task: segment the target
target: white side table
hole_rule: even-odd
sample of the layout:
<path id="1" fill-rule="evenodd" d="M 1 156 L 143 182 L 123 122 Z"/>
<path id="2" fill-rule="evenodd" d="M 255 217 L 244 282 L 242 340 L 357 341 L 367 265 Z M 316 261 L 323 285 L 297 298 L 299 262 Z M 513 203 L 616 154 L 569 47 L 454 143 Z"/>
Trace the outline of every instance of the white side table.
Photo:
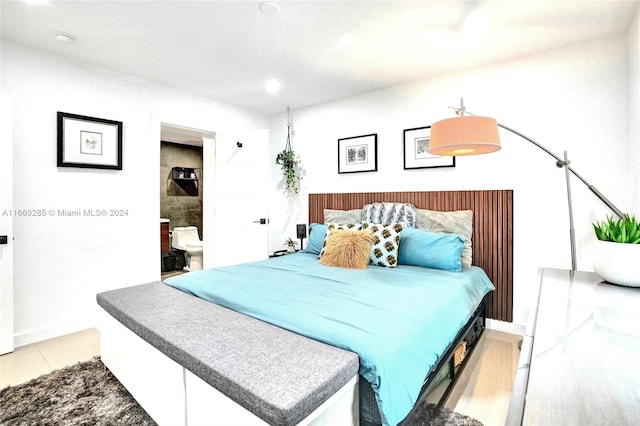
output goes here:
<path id="1" fill-rule="evenodd" d="M 506 425 L 640 425 L 640 289 L 623 287 L 606 283 L 594 273 L 545 268 L 539 271 L 539 296 L 532 313 L 523 341 L 522 350 Z"/>

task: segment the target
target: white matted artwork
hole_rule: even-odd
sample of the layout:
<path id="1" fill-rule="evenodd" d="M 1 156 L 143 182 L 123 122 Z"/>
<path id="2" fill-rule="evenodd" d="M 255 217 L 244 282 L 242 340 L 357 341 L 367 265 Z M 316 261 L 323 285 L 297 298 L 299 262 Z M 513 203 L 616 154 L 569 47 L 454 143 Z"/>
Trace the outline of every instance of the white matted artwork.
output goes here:
<path id="1" fill-rule="evenodd" d="M 445 167 L 455 167 L 455 156 L 447 156 L 433 155 L 428 152 L 430 137 L 431 126 L 403 130 L 404 138 L 404 169 L 436 168 Z"/>
<path id="2" fill-rule="evenodd" d="M 81 131 L 80 134 L 80 153 L 85 154 L 98 155 L 102 155 L 102 133 Z"/>
<path id="3" fill-rule="evenodd" d="M 58 133 L 57 144 L 57 167 L 74 167 L 122 170 L 122 122 L 73 114 L 58 112 L 57 117 Z"/>
<path id="4" fill-rule="evenodd" d="M 377 171 L 377 134 L 371 134 L 367 135 L 338 139 L 338 173 L 349 173 L 373 171 Z"/>

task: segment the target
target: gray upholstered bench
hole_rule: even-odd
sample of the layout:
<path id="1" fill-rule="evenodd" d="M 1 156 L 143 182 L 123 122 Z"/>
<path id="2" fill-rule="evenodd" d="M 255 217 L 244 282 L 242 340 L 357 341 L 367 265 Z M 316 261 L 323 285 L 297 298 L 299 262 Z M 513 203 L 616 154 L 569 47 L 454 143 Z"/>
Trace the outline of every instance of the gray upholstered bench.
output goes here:
<path id="1" fill-rule="evenodd" d="M 166 362 L 183 369 L 183 377 L 190 372 L 225 396 L 267 423 L 277 425 L 291 425 L 306 421 L 338 391 L 347 395 L 347 409 L 355 410 L 354 416 L 357 420 L 357 379 L 359 363 L 356 354 L 321 343 L 192 296 L 159 282 L 104 292 L 97 295 L 98 304 L 119 323 L 112 321 L 117 329 L 121 324 L 171 360 Z M 126 386 L 137 387 L 136 383 L 148 384 L 149 390 L 129 390 L 153 417 L 153 408 L 148 409 L 141 400 L 158 400 L 158 396 L 146 398 L 140 392 L 153 392 L 162 397 L 164 390 L 159 389 L 153 373 L 143 377 L 126 378 L 121 376 L 142 373 L 155 356 L 146 355 L 126 338 L 114 335 L 108 340 L 109 330 L 103 329 L 103 361 Z M 191 424 L 195 414 L 189 414 L 189 407 L 194 405 L 193 392 L 185 378 L 185 389 L 169 400 L 186 398 L 176 402 L 174 411 L 185 405 L 184 424 Z M 179 379 L 168 381 L 167 392 L 174 392 Z M 156 374 L 170 376 L 170 368 L 159 367 Z M 215 424 L 214 417 L 218 407 L 205 407 L 212 417 L 211 424 Z M 141 358 L 137 367 L 126 363 L 134 363 L 136 355 Z M 110 365 L 109 359 L 121 359 Z"/>

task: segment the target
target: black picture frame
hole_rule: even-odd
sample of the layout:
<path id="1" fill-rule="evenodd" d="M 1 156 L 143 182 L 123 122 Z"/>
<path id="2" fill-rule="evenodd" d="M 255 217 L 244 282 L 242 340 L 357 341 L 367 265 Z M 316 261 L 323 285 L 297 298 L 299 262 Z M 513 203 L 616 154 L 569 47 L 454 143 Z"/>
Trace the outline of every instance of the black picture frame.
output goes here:
<path id="1" fill-rule="evenodd" d="M 455 167 L 455 156 L 442 156 L 429 154 L 427 151 L 430 137 L 431 126 L 406 129 L 403 132 L 404 166 L 404 170 L 413 169 Z"/>
<path id="2" fill-rule="evenodd" d="M 367 135 L 357 136 L 338 139 L 338 174 L 365 172 L 377 171 L 377 134 L 369 134 Z"/>
<path id="3" fill-rule="evenodd" d="M 57 112 L 57 167 L 66 167 L 122 170 L 123 155 L 122 150 L 122 144 L 123 122 L 62 112 Z"/>

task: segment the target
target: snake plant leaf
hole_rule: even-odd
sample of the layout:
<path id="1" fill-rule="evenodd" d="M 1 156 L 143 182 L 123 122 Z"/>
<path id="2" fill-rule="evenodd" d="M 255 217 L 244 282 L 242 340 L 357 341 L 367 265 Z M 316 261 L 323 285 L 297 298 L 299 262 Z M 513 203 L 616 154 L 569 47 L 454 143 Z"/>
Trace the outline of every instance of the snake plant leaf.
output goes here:
<path id="1" fill-rule="evenodd" d="M 640 223 L 634 216 L 624 215 L 624 217 L 616 220 L 612 217 L 607 216 L 606 220 L 601 222 L 597 222 L 593 224 L 595 234 L 598 239 L 604 241 L 609 241 L 623 243 L 640 244 Z"/>
<path id="2" fill-rule="evenodd" d="M 612 225 L 609 229 L 609 235 L 610 235 L 612 240 L 614 241 L 618 241 L 619 235 L 619 229 L 616 228 L 615 225 Z"/>

